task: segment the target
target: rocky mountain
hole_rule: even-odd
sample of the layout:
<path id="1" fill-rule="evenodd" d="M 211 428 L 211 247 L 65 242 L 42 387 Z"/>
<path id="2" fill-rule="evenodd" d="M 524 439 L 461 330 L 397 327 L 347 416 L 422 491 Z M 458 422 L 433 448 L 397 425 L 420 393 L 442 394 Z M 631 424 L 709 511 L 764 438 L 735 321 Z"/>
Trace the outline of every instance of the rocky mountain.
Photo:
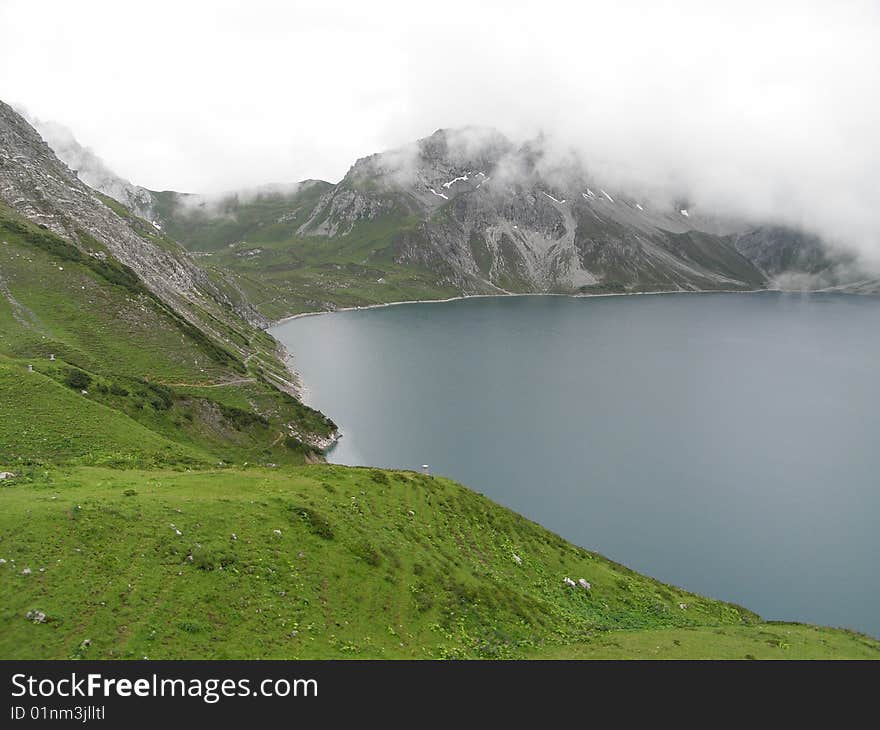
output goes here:
<path id="1" fill-rule="evenodd" d="M 81 181 L 90 187 L 118 201 L 136 215 L 149 221 L 154 221 L 156 217 L 153 205 L 153 193 L 145 188 L 133 184 L 117 175 L 106 164 L 93 150 L 80 144 L 70 129 L 58 123 L 39 119 L 31 115 L 22 109 L 16 109 L 21 115 L 40 135 L 59 159 L 69 167 Z"/>
<path id="2" fill-rule="evenodd" d="M 311 210 L 319 196 L 333 188 L 332 184 L 317 180 L 307 180 L 291 184 L 267 184 L 255 188 L 214 195 L 205 195 L 182 193 L 172 191 L 150 192 L 153 214 L 164 231 L 170 236 L 186 244 L 193 251 L 207 251 L 245 239 L 250 233 L 269 226 L 282 226 L 296 219 L 303 210 Z"/>
<path id="3" fill-rule="evenodd" d="M 201 316 L 200 310 L 208 311 L 215 317 L 226 318 L 231 310 L 254 324 L 262 324 L 262 318 L 230 287 L 211 279 L 176 242 L 164 235 L 157 224 L 148 225 L 87 185 L 61 160 L 28 122 L 8 105 L 0 101 L 0 199 L 17 212 L 76 245 L 87 255 L 100 258 L 110 255 L 133 270 L 155 294 L 195 323 L 211 329 L 210 318 Z"/>
<path id="4" fill-rule="evenodd" d="M 336 186 L 326 184 L 277 202 L 270 216 L 260 217 L 253 204 L 240 201 L 225 209 L 207 237 L 204 222 L 196 235 L 179 234 L 186 246 L 207 251 L 231 248 L 218 256 L 224 265 L 253 277 L 266 276 L 283 289 L 295 281 L 300 289 L 317 276 L 333 293 L 324 300 L 297 301 L 296 307 L 332 306 L 334 296 L 350 294 L 357 281 L 356 266 L 374 283 L 388 283 L 401 269 L 425 273 L 426 281 L 404 281 L 406 292 L 463 293 L 544 292 L 576 293 L 675 290 L 742 290 L 762 288 L 816 289 L 831 286 L 853 286 L 864 279 L 844 255 L 831 252 L 824 242 L 812 235 L 784 227 L 722 218 L 681 201 L 657 203 L 605 185 L 573 157 L 560 159 L 549 154 L 541 138 L 518 146 L 492 129 L 441 130 L 408 146 L 359 159 Z M 192 217 L 184 205 L 164 209 L 163 224 L 181 230 L 181 221 Z M 381 287 L 373 286 L 362 301 L 387 298 Z M 294 294 L 289 288 L 272 298 L 290 302 Z"/>
<path id="5" fill-rule="evenodd" d="M 698 215 L 684 204 L 662 209 L 617 190 L 608 190 L 577 163 L 566 161 L 563 167 L 547 158 L 540 139 L 517 147 L 492 129 L 441 130 L 409 147 L 360 159 L 334 189 L 323 196 L 297 233 L 302 236 L 347 237 L 360 223 L 395 216 L 419 221 L 395 239 L 394 261 L 438 271 L 452 285 L 463 290 L 527 292 L 646 291 L 654 290 L 751 289 L 765 285 L 765 276 L 733 246 L 725 234 L 736 230 L 728 223 Z"/>
<path id="6" fill-rule="evenodd" d="M 819 237 L 809 233 L 778 226 L 769 225 L 751 228 L 733 236 L 733 243 L 737 250 L 756 265 L 767 277 L 772 286 L 785 290 L 838 290 L 856 293 L 880 293 L 880 281 L 862 269 L 856 257 L 848 251 L 834 249 Z"/>
<path id="7" fill-rule="evenodd" d="M 775 225 L 725 219 L 681 201 L 658 203 L 606 185 L 573 156 L 560 158 L 549 153 L 541 137 L 518 146 L 492 128 L 442 130 L 407 146 L 359 159 L 337 185 L 315 180 L 213 196 L 149 191 L 120 179 L 60 130 L 44 124 L 44 135 L 64 160 L 81 166 L 80 177 L 149 220 L 189 249 L 205 257 L 216 272 L 234 272 L 236 286 L 250 296 L 265 316 L 275 317 L 300 311 L 399 299 L 483 293 L 528 292 L 580 293 L 788 288 L 873 287 L 845 255 L 833 254 L 816 236 Z"/>

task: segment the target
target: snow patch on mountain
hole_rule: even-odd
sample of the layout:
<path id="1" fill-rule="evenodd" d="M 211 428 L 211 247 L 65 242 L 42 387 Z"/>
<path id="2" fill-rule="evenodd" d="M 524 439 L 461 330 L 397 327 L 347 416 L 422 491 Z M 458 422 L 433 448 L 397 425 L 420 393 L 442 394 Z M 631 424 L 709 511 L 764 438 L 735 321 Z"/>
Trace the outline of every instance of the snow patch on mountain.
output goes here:
<path id="1" fill-rule="evenodd" d="M 448 190 L 454 183 L 461 181 L 465 181 L 465 183 L 469 179 L 467 174 L 457 177 L 445 183 L 441 186 Z"/>

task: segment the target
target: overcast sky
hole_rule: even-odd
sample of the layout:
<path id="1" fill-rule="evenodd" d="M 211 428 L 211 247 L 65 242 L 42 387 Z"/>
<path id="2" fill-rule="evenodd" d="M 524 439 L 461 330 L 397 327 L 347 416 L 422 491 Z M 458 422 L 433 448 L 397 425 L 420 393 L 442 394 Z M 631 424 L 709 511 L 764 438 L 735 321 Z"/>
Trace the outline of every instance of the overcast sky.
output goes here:
<path id="1" fill-rule="evenodd" d="M 315 177 L 337 181 L 356 158 L 430 134 L 440 126 L 492 125 L 517 138 L 543 130 L 560 144 L 571 145 L 612 181 L 676 186 L 705 205 L 802 224 L 880 254 L 880 90 L 880 2 L 559 2 L 262 2 L 148 2 L 0 0 L 0 98 L 67 126 L 122 176 L 151 188 L 207 192 Z"/>

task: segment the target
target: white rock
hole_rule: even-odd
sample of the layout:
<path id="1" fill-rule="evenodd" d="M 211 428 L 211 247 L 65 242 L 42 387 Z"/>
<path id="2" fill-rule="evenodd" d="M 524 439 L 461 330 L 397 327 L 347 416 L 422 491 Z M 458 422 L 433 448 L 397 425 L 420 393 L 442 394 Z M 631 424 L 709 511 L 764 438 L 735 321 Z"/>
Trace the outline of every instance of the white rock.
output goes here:
<path id="1" fill-rule="evenodd" d="M 24 568 L 21 572 L 22 575 L 28 576 L 32 574 L 32 570 L 29 568 Z"/>
<path id="2" fill-rule="evenodd" d="M 279 529 L 274 529 L 273 532 L 276 536 L 281 536 L 282 534 L 281 530 Z"/>
<path id="3" fill-rule="evenodd" d="M 468 175 L 466 174 L 463 176 L 457 177 L 450 181 L 445 183 L 443 183 L 442 187 L 449 189 L 455 182 L 460 181 L 468 181 Z"/>
<path id="4" fill-rule="evenodd" d="M 47 617 L 45 613 L 41 611 L 31 610 L 26 613 L 26 618 L 36 623 L 44 623 L 47 621 Z"/>

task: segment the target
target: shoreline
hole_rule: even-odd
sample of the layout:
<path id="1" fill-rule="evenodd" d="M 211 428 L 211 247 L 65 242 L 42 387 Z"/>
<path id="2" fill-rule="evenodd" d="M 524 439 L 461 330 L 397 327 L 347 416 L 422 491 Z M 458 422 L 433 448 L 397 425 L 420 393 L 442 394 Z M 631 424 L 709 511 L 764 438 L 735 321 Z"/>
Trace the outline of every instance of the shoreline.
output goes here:
<path id="1" fill-rule="evenodd" d="M 828 293 L 846 293 L 844 292 L 830 292 L 819 290 L 804 291 L 798 290 L 787 290 L 776 288 L 746 289 L 689 290 L 672 290 L 573 294 L 546 292 L 534 292 L 495 294 L 468 294 L 440 299 L 403 300 L 381 303 L 304 312 L 288 316 L 271 322 L 263 331 L 268 331 L 285 323 L 301 318 L 353 311 L 374 309 L 411 304 L 445 303 L 469 299 L 525 297 L 565 297 L 575 299 L 682 294 L 745 294 L 768 293 L 796 293 L 805 294 Z"/>

